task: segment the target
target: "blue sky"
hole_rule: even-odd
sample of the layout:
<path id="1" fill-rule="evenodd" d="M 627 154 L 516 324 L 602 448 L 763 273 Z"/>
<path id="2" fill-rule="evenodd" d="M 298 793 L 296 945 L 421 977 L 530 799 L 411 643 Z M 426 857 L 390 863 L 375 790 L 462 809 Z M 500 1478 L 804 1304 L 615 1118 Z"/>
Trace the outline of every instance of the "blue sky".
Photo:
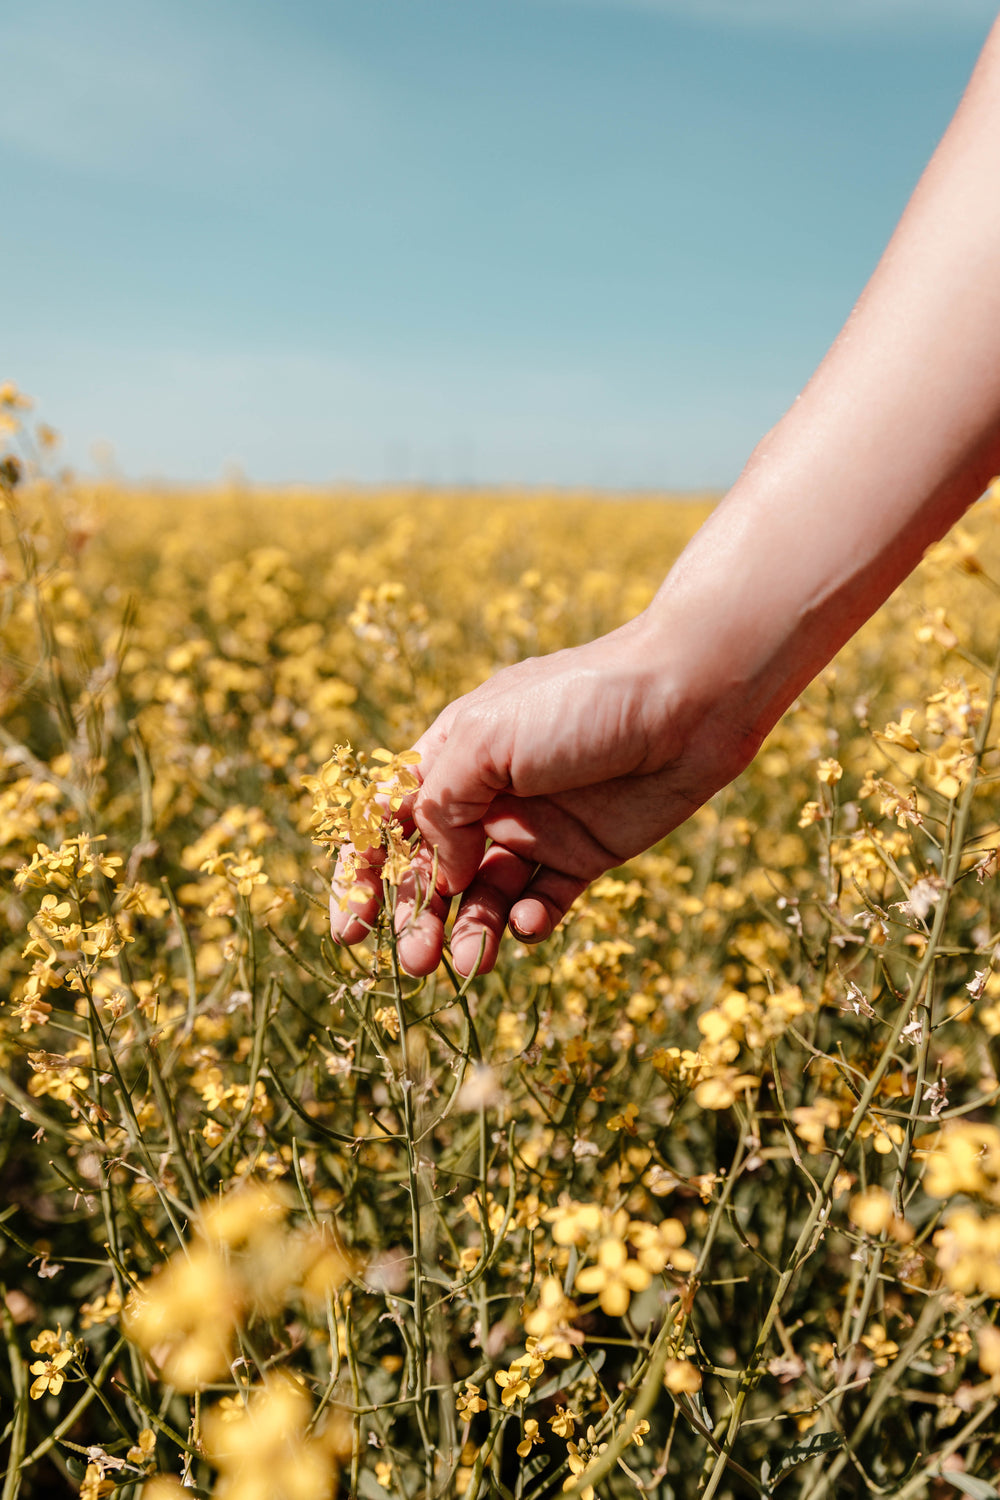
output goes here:
<path id="1" fill-rule="evenodd" d="M 953 110 L 998 6 L 990 0 L 220 0 L 33 0 L 0 18 L 0 171 L 6 208 L 0 226 L 0 372 L 38 397 L 40 413 L 64 433 L 68 458 L 86 469 L 93 442 L 112 444 L 118 470 L 132 477 L 209 480 L 236 464 L 256 481 L 487 482 L 671 488 L 723 487 L 806 380 L 850 309 Z"/>

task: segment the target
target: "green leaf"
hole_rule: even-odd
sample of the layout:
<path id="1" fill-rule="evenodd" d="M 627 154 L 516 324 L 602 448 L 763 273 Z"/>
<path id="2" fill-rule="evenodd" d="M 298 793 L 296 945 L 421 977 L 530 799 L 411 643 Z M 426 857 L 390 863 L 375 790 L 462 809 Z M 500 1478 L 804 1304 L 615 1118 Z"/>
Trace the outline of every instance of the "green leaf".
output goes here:
<path id="1" fill-rule="evenodd" d="M 532 1393 L 532 1400 L 547 1399 L 570 1387 L 574 1381 L 590 1373 L 600 1370 L 606 1359 L 607 1351 L 602 1348 L 597 1350 L 586 1360 L 580 1360 L 548 1380 Z"/>
<path id="2" fill-rule="evenodd" d="M 843 1445 L 843 1440 L 839 1433 L 831 1432 L 821 1432 L 813 1434 L 808 1434 L 788 1448 L 782 1455 L 774 1474 L 775 1479 L 797 1466 Z"/>

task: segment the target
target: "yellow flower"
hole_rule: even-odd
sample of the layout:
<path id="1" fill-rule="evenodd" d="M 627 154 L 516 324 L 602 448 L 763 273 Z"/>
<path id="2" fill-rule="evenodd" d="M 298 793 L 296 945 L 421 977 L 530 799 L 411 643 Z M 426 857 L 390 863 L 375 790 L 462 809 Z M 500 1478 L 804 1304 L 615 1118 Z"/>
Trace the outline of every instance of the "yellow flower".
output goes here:
<path id="1" fill-rule="evenodd" d="M 488 1403 L 480 1394 L 480 1386 L 467 1380 L 465 1391 L 458 1396 L 456 1404 L 460 1415 L 464 1420 L 469 1421 L 476 1413 L 487 1410 Z"/>
<path id="2" fill-rule="evenodd" d="M 80 1327 L 84 1330 L 103 1324 L 117 1317 L 122 1312 L 123 1302 L 121 1294 L 116 1286 L 112 1286 L 106 1293 L 97 1295 L 93 1301 L 81 1304 L 80 1313 Z"/>
<path id="3" fill-rule="evenodd" d="M 398 1040 L 400 1033 L 400 1026 L 398 1013 L 395 1008 L 388 1006 L 381 1006 L 376 1009 L 373 1018 L 376 1024 L 384 1030 L 393 1040 Z"/>
<path id="4" fill-rule="evenodd" d="M 874 1187 L 852 1197 L 849 1206 L 849 1218 L 868 1234 L 877 1235 L 885 1231 L 893 1216 L 893 1210 L 890 1195 L 883 1189 Z"/>
<path id="5" fill-rule="evenodd" d="M 530 1382 L 523 1375 L 519 1365 L 515 1364 L 507 1371 L 498 1371 L 494 1377 L 495 1382 L 501 1388 L 501 1400 L 504 1406 L 512 1406 L 515 1401 L 524 1399 L 530 1394 L 531 1388 Z"/>
<path id="6" fill-rule="evenodd" d="M 900 1145 L 904 1137 L 902 1128 L 897 1121 L 887 1121 L 877 1116 L 873 1115 L 866 1118 L 859 1129 L 859 1139 L 871 1139 L 876 1152 L 883 1155 L 890 1155 L 895 1145 Z"/>
<path id="7" fill-rule="evenodd" d="M 840 781 L 843 775 L 843 766 L 834 758 L 827 758 L 820 761 L 817 766 L 817 776 L 821 783 L 832 786 Z"/>
<path id="8" fill-rule="evenodd" d="M 795 1126 L 796 1133 L 807 1145 L 810 1152 L 819 1153 L 825 1149 L 825 1131 L 839 1125 L 840 1115 L 838 1107 L 831 1101 L 819 1098 L 813 1105 L 793 1108 L 790 1112 L 790 1116 Z"/>
<path id="9" fill-rule="evenodd" d="M 112 1493 L 116 1487 L 115 1481 L 106 1477 L 100 1461 L 90 1461 L 87 1466 L 79 1491 L 80 1500 L 102 1500 L 106 1496 Z M 115 1460 L 115 1467 L 119 1465 L 121 1460 Z"/>
<path id="10" fill-rule="evenodd" d="M 21 392 L 13 381 L 7 380 L 0 384 L 0 406 L 9 410 L 26 410 L 31 408 L 33 404 L 32 399 Z"/>
<path id="11" fill-rule="evenodd" d="M 519 1368 L 526 1371 L 527 1375 L 532 1381 L 536 1381 L 544 1373 L 546 1353 L 537 1337 L 529 1337 L 526 1341 L 526 1353 L 511 1362 L 511 1370 Z"/>
<path id="12" fill-rule="evenodd" d="M 925 769 L 927 780 L 940 794 L 950 800 L 955 800 L 960 794 L 974 766 L 973 741 L 968 737 L 959 739 L 955 736 L 950 736 L 941 743 L 934 755 L 928 757 Z"/>
<path id="13" fill-rule="evenodd" d="M 986 1324 L 977 1332 L 978 1350 L 978 1360 L 980 1367 L 986 1375 L 995 1376 L 1000 1375 L 1000 1329 L 991 1324 Z"/>
<path id="14" fill-rule="evenodd" d="M 879 1323 L 872 1323 L 870 1332 L 862 1336 L 861 1343 L 871 1351 L 876 1365 L 882 1368 L 887 1367 L 891 1358 L 898 1354 L 899 1348 L 896 1342 L 887 1338 L 885 1327 Z"/>
<path id="15" fill-rule="evenodd" d="M 251 1183 L 237 1187 L 218 1199 L 207 1202 L 202 1207 L 200 1221 L 201 1232 L 210 1243 L 236 1248 L 251 1244 L 267 1243 L 273 1239 L 275 1229 L 283 1223 L 290 1206 L 284 1191 L 272 1184 Z"/>
<path id="16" fill-rule="evenodd" d="M 181 1481 L 173 1476 L 158 1474 L 148 1479 L 143 1485 L 141 1491 L 141 1500 L 190 1500 L 191 1491 L 182 1485 Z"/>
<path id="17" fill-rule="evenodd" d="M 580 1420 L 570 1409 L 557 1405 L 555 1416 L 549 1419 L 552 1428 L 556 1435 L 565 1438 L 572 1438 L 575 1430 L 575 1426 Z"/>
<path id="18" fill-rule="evenodd" d="M 671 1359 L 666 1362 L 664 1377 L 664 1386 L 674 1394 L 685 1393 L 693 1394 L 701 1389 L 702 1377 L 696 1367 L 686 1360 Z"/>
<path id="19" fill-rule="evenodd" d="M 639 1263 L 653 1274 L 659 1274 L 669 1267 L 682 1273 L 692 1271 L 697 1263 L 697 1257 L 684 1246 L 685 1232 L 682 1223 L 674 1218 L 668 1218 L 655 1225 L 639 1221 L 630 1221 L 627 1232 L 629 1241 L 635 1248 Z"/>
<path id="20" fill-rule="evenodd" d="M 278 1494 L 285 1500 L 333 1500 L 337 1482 L 338 1460 L 333 1427 L 318 1435 L 310 1426 L 311 1402 L 303 1390 L 289 1378 L 273 1377 L 251 1393 L 246 1408 L 233 1419 L 231 1413 L 221 1417 L 214 1409 L 206 1413 L 203 1424 L 205 1450 L 222 1475 L 215 1491 L 220 1500 L 271 1500 Z"/>
<path id="21" fill-rule="evenodd" d="M 639 1107 L 636 1103 L 629 1101 L 622 1112 L 612 1115 L 607 1122 L 607 1129 L 615 1132 L 623 1130 L 634 1137 L 637 1133 L 636 1120 L 639 1113 Z"/>
<path id="22" fill-rule="evenodd" d="M 35 920 L 40 927 L 46 932 L 52 934 L 58 933 L 66 921 L 72 914 L 71 904 L 65 900 L 60 901 L 57 896 L 51 893 L 46 893 L 42 898 Z"/>
<path id="23" fill-rule="evenodd" d="M 151 1461 L 155 1452 L 156 1444 L 156 1435 L 152 1429 L 144 1428 L 140 1432 L 137 1444 L 129 1448 L 126 1457 L 129 1462 L 138 1465 L 144 1465 Z"/>
<path id="24" fill-rule="evenodd" d="M 966 1296 L 980 1291 L 993 1298 L 1000 1297 L 1000 1214 L 982 1218 L 971 1209 L 959 1209 L 950 1213 L 944 1226 L 935 1233 L 933 1242 L 937 1250 L 937 1261 L 947 1285 L 954 1291 Z"/>
<path id="25" fill-rule="evenodd" d="M 540 1288 L 538 1305 L 524 1317 L 524 1326 L 526 1333 L 539 1339 L 550 1358 L 569 1358 L 572 1352 L 573 1345 L 582 1342 L 582 1336 L 573 1330 L 572 1325 L 577 1310 L 574 1303 L 564 1295 L 562 1282 L 557 1276 L 549 1275 L 544 1278 Z"/>
<path id="26" fill-rule="evenodd" d="M 175 1258 L 127 1300 L 122 1324 L 128 1337 L 145 1349 L 169 1382 L 182 1390 L 192 1390 L 227 1373 L 242 1291 L 219 1255 L 209 1247 L 196 1246 L 185 1258 Z"/>
<path id="27" fill-rule="evenodd" d="M 392 1466 L 387 1460 L 378 1460 L 375 1465 L 375 1478 L 377 1483 L 384 1489 L 388 1490 L 392 1482 Z"/>
<path id="28" fill-rule="evenodd" d="M 564 1491 L 573 1489 L 593 1464 L 597 1457 L 607 1449 L 607 1443 L 598 1443 L 595 1428 L 591 1425 L 587 1430 L 586 1439 L 581 1439 L 579 1443 L 569 1441 L 567 1462 L 571 1472 L 562 1487 Z M 585 1483 L 580 1491 L 580 1500 L 594 1500 L 595 1491 L 593 1486 Z"/>
<path id="29" fill-rule="evenodd" d="M 639 1446 L 644 1446 L 644 1437 L 650 1432 L 650 1423 L 645 1419 L 641 1419 L 634 1425 L 627 1443 Z M 623 1426 L 626 1428 L 635 1419 L 635 1413 L 633 1409 L 626 1409 Z"/>
<path id="30" fill-rule="evenodd" d="M 72 1358 L 72 1351 L 63 1349 L 46 1359 L 33 1362 L 29 1371 L 37 1377 L 30 1387 L 30 1395 L 32 1399 L 39 1399 L 48 1393 L 59 1395 L 65 1380 L 62 1371 Z"/>
<path id="31" fill-rule="evenodd" d="M 874 731 L 875 738 L 891 744 L 895 744 L 907 750 L 914 751 L 919 750 L 919 745 L 912 732 L 911 727 L 916 714 L 916 709 L 907 709 L 902 713 L 900 721 L 892 721 L 888 723 L 883 731 Z"/>
<path id="32" fill-rule="evenodd" d="M 613 1237 L 604 1237 L 598 1247 L 596 1265 L 584 1268 L 577 1273 L 576 1286 L 585 1293 L 598 1293 L 601 1309 L 610 1317 L 621 1317 L 627 1312 L 632 1293 L 643 1290 L 650 1285 L 651 1273 L 636 1260 L 629 1260 L 627 1250 L 621 1240 Z"/>
<path id="33" fill-rule="evenodd" d="M 960 1193 L 996 1197 L 1000 1180 L 1000 1130 L 989 1124 L 963 1121 L 948 1124 L 941 1132 L 930 1152 L 924 1186 L 931 1196 L 944 1199 Z"/>
<path id="34" fill-rule="evenodd" d="M 247 1403 L 245 1395 L 223 1396 L 214 1409 L 214 1418 L 219 1421 L 235 1421 L 240 1419 L 246 1409 Z"/>
<path id="35" fill-rule="evenodd" d="M 735 1067 L 713 1066 L 711 1075 L 702 1079 L 697 1085 L 694 1092 L 695 1101 L 701 1108 L 711 1110 L 723 1110 L 729 1108 L 747 1088 L 756 1086 L 759 1082 L 757 1076 L 739 1072 Z"/>
<path id="36" fill-rule="evenodd" d="M 534 1445 L 540 1445 L 543 1440 L 539 1433 L 539 1425 L 536 1419 L 527 1419 L 524 1423 L 524 1436 L 522 1440 L 517 1446 L 517 1454 L 522 1457 L 527 1457 Z"/>
<path id="37" fill-rule="evenodd" d="M 926 644 L 933 640 L 946 649 L 952 649 L 958 645 L 958 638 L 948 623 L 945 610 L 939 606 L 930 611 L 926 611 L 926 619 L 915 631 L 915 638 L 922 644 Z"/>
<path id="38" fill-rule="evenodd" d="M 587 1466 L 580 1458 L 578 1454 L 571 1453 L 568 1460 L 571 1473 L 562 1486 L 563 1492 L 576 1488 L 579 1476 L 585 1473 Z M 595 1500 L 595 1491 L 593 1485 L 585 1484 L 579 1491 L 579 1500 Z"/>
<path id="39" fill-rule="evenodd" d="M 249 848 L 243 848 L 238 857 L 227 853 L 203 862 L 202 869 L 215 874 L 226 874 L 228 878 L 236 883 L 238 894 L 248 898 L 255 887 L 267 884 L 269 879 L 262 869 L 263 860 Z"/>
<path id="40" fill-rule="evenodd" d="M 599 1206 L 592 1203 L 580 1203 L 571 1199 L 568 1194 L 562 1194 L 556 1207 L 548 1211 L 547 1216 L 552 1223 L 552 1239 L 559 1245 L 580 1244 L 600 1229 L 603 1216 Z"/>
<path id="41" fill-rule="evenodd" d="M 62 1347 L 62 1333 L 61 1326 L 56 1330 L 48 1329 L 42 1330 L 35 1338 L 30 1341 L 30 1346 L 35 1353 L 49 1354 Z"/>

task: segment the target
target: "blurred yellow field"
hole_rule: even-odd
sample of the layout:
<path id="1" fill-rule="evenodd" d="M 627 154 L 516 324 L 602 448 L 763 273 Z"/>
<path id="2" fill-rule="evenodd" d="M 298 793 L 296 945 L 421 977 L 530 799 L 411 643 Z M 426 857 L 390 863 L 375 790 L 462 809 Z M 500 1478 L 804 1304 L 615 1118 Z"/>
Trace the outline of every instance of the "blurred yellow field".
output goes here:
<path id="1" fill-rule="evenodd" d="M 989 495 L 787 714 L 747 773 L 661 846 L 590 888 L 561 930 L 536 950 L 507 941 L 495 973 L 461 983 L 447 962 L 423 982 L 401 973 L 388 926 L 351 951 L 330 944 L 323 814 L 366 805 L 383 774 L 375 749 L 402 753 L 445 703 L 504 664 L 590 638 L 640 611 L 709 505 L 709 499 L 488 492 L 132 492 L 40 478 L 7 459 L 3 472 L 2 951 L 0 1228 L 9 1368 L 2 1373 L 6 1499 L 55 1495 L 365 1496 L 742 1495 L 912 1495 L 993 1494 L 982 1474 L 1000 1474 L 1000 1165 L 997 671 L 1000 618 L 999 494 Z"/>

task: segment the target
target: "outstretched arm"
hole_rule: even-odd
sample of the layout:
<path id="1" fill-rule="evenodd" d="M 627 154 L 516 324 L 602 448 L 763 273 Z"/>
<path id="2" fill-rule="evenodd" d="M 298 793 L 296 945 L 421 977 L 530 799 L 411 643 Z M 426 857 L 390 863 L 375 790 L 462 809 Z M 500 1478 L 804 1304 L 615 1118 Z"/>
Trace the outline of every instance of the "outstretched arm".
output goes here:
<path id="1" fill-rule="evenodd" d="M 511 667 L 448 707 L 418 742 L 422 783 L 412 813 L 425 842 L 416 879 L 429 882 L 432 847 L 437 849 L 437 890 L 412 921 L 415 893 L 404 889 L 397 910 L 401 960 L 414 973 L 430 972 L 440 958 L 449 901 L 464 892 L 451 939 L 452 956 L 460 973 L 493 966 L 504 925 L 529 942 L 546 937 L 590 880 L 657 841 L 742 770 L 784 709 L 1000 470 L 1000 21 L 991 32 L 962 102 L 861 299 L 807 388 L 754 452 L 736 484 L 686 548 L 644 615 L 595 643 Z M 362 876 L 363 905 L 331 911 L 334 936 L 356 942 L 377 914 L 381 886 L 374 870 Z"/>

